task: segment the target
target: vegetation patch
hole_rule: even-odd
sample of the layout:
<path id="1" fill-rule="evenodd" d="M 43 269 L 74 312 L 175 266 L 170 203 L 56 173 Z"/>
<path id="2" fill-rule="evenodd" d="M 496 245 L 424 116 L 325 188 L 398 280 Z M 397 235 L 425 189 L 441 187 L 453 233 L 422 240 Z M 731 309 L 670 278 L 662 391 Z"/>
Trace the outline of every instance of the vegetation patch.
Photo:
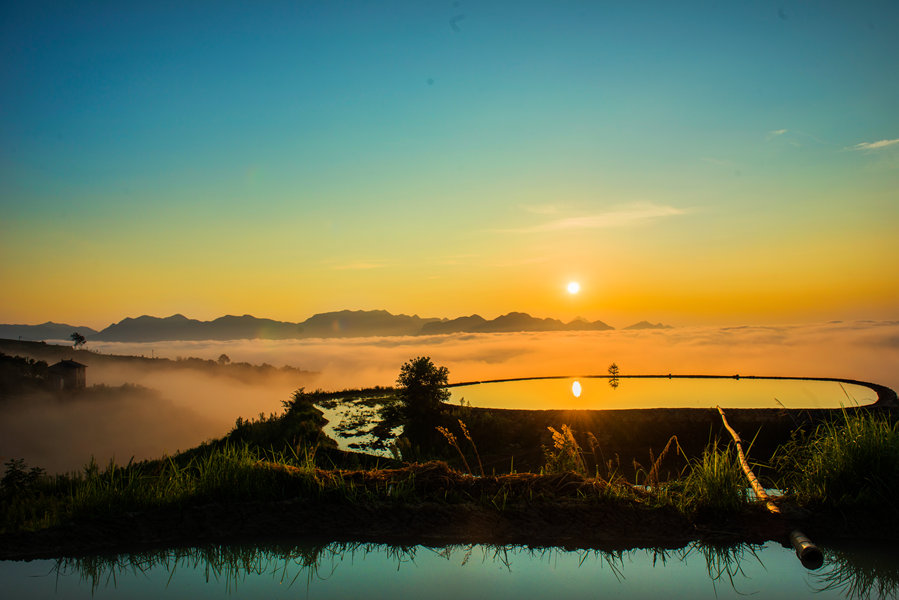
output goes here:
<path id="1" fill-rule="evenodd" d="M 859 409 L 844 409 L 841 419 L 836 419 L 820 424 L 812 431 L 797 430 L 792 439 L 775 455 L 775 465 L 780 474 L 783 488 L 789 491 L 799 504 L 812 507 L 851 508 L 896 508 L 899 495 L 899 422 L 883 414 L 875 414 Z"/>

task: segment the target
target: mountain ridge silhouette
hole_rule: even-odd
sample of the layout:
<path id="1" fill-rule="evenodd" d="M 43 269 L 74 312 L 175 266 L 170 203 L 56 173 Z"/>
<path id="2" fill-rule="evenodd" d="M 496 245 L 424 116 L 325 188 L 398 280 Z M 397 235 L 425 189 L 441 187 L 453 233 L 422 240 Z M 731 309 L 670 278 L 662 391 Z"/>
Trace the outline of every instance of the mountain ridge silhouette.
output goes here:
<path id="1" fill-rule="evenodd" d="M 125 318 L 99 331 L 89 328 L 49 322 L 39 325 L 0 325 L 0 337 L 12 339 L 20 338 L 26 340 L 65 339 L 76 330 L 91 341 L 138 342 L 258 339 L 291 339 L 436 335 L 456 333 L 530 332 L 551 331 L 602 331 L 616 329 L 601 320 L 591 321 L 578 317 L 567 323 L 558 319 L 534 317 L 527 313 L 513 311 L 489 320 L 477 314 L 450 319 L 421 317 L 417 315 L 393 314 L 380 308 L 379 310 L 343 310 L 318 313 L 301 322 L 289 322 L 257 317 L 250 315 L 225 315 L 210 321 L 191 319 L 179 313 L 164 317 L 146 315 Z M 667 329 L 671 326 L 640 321 L 624 329 Z"/>

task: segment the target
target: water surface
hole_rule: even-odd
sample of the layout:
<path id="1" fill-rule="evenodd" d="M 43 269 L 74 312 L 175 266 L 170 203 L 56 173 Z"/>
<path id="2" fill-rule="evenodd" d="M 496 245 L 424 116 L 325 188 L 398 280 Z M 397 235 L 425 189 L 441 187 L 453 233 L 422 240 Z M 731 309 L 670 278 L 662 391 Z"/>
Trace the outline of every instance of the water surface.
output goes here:
<path id="1" fill-rule="evenodd" d="M 118 556 L 24 562 L 0 561 L 0 576 L 6 597 L 28 600 L 38 598 L 317 598 L 378 598 L 425 597 L 430 599 L 487 598 L 597 598 L 652 599 L 676 597 L 705 598 L 741 598 L 749 594 L 762 598 L 888 598 L 897 596 L 899 570 L 894 553 L 825 549 L 826 563 L 820 570 L 809 571 L 800 564 L 792 550 L 775 543 L 716 547 L 697 543 L 676 550 L 644 549 L 613 552 L 515 546 L 396 546 L 347 543 L 266 546 L 220 546 L 170 550 Z"/>
<path id="2" fill-rule="evenodd" d="M 719 405 L 723 408 L 775 408 L 784 407 L 792 409 L 831 408 L 871 404 L 877 400 L 877 392 L 865 386 L 830 381 L 781 379 L 648 377 L 582 377 L 578 378 L 554 378 L 488 382 L 451 387 L 451 403 L 463 403 L 482 408 L 543 410 L 551 409 L 572 410 L 644 409 L 661 408 L 713 408 Z"/>

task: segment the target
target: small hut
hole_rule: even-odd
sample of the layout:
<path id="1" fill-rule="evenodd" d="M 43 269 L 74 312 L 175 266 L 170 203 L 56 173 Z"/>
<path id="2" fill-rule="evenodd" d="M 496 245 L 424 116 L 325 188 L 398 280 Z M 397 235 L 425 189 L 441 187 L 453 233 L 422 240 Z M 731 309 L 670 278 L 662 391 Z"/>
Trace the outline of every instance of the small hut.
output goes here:
<path id="1" fill-rule="evenodd" d="M 86 365 L 67 359 L 59 362 L 49 367 L 47 379 L 52 387 L 63 390 L 82 389 L 86 387 Z"/>

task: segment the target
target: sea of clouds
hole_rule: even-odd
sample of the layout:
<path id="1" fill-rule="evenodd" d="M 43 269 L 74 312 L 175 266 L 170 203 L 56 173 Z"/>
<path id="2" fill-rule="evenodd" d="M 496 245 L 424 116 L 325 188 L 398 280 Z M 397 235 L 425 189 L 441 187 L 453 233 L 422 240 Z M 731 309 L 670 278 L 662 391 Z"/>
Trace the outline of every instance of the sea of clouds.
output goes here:
<path id="1" fill-rule="evenodd" d="M 234 361 L 293 366 L 313 372 L 244 382 L 186 368 L 162 373 L 132 368 L 88 369 L 88 384 L 138 384 L 159 392 L 151 403 L 144 397 L 126 398 L 113 402 L 65 402 L 37 397 L 8 402 L 0 408 L 0 460 L 18 456 L 54 472 L 80 468 L 93 454 L 100 462 L 157 457 L 226 434 L 237 417 L 248 418 L 281 410 L 282 404 L 297 388 L 332 390 L 394 384 L 402 364 L 415 356 L 429 356 L 436 364 L 448 367 L 451 382 L 538 376 L 605 374 L 613 361 L 623 374 L 698 374 L 833 377 L 870 381 L 899 389 L 899 322 L 857 321 L 769 326 L 679 328 L 663 330 L 466 334 L 414 337 L 130 343 L 92 342 L 88 348 L 102 353 L 167 357 L 196 357 L 214 359 L 225 353 Z"/>
<path id="2" fill-rule="evenodd" d="M 151 355 L 168 357 L 191 356 L 214 359 L 224 352 L 234 361 L 290 365 L 318 373 L 311 382 L 314 387 L 329 390 L 378 385 L 393 385 L 402 363 L 416 356 L 430 356 L 435 363 L 449 368 L 451 382 L 537 376 L 605 374 L 610 363 L 615 362 L 624 374 L 722 374 L 835 377 L 861 379 L 899 388 L 899 321 L 859 321 L 774 326 L 700 327 L 654 330 L 464 334 L 376 338 L 163 342 L 136 344 L 95 342 L 90 348 L 106 353 Z"/>

